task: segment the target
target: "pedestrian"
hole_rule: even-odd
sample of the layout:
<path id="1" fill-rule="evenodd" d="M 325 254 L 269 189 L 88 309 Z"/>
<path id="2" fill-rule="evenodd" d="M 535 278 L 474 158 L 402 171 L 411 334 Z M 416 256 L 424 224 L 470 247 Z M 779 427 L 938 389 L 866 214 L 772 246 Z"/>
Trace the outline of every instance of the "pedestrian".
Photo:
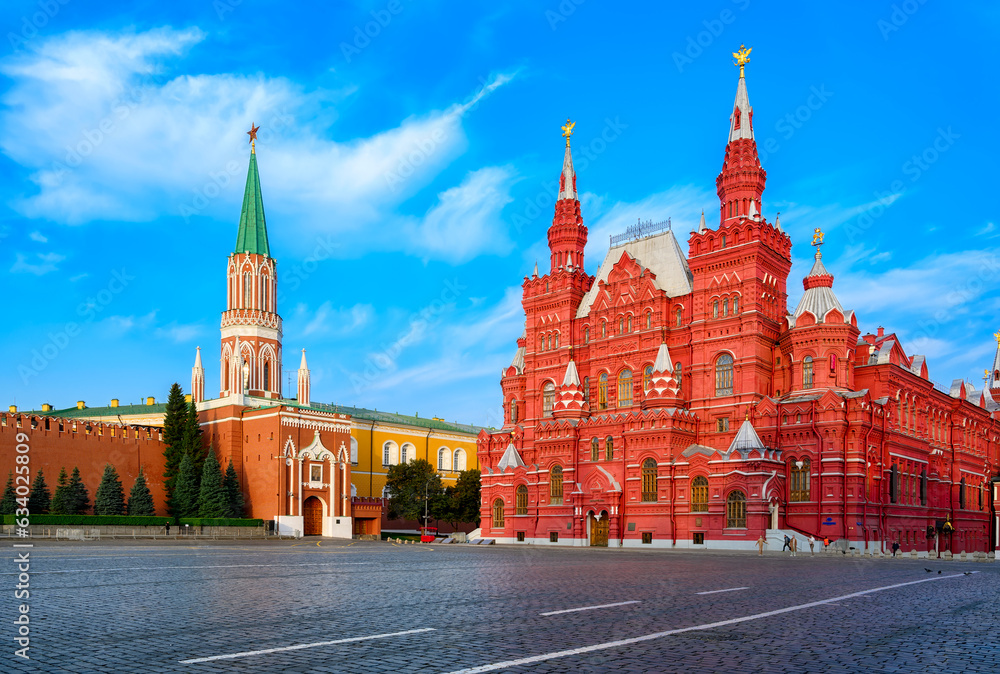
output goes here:
<path id="1" fill-rule="evenodd" d="M 814 556 L 814 549 L 815 539 L 813 535 L 809 535 L 809 544 L 811 556 Z"/>
<path id="2" fill-rule="evenodd" d="M 892 545 L 892 556 L 895 557 L 897 553 L 900 548 L 900 545 L 898 541 L 895 541 Z"/>
<path id="3" fill-rule="evenodd" d="M 824 537 L 823 542 L 824 548 L 824 552 L 826 552 L 830 543 L 830 539 L 828 537 Z"/>
<path id="4" fill-rule="evenodd" d="M 783 551 L 787 549 L 790 549 L 790 544 L 791 540 L 789 536 L 785 534 L 784 539 L 784 544 L 782 550 Z"/>
<path id="5" fill-rule="evenodd" d="M 759 556 L 762 556 L 764 547 L 766 543 L 763 533 L 758 539 L 756 543 L 759 551 Z"/>
<path id="6" fill-rule="evenodd" d="M 791 553 L 790 554 L 791 557 L 797 556 L 797 540 L 796 536 L 791 538 L 790 549 Z"/>

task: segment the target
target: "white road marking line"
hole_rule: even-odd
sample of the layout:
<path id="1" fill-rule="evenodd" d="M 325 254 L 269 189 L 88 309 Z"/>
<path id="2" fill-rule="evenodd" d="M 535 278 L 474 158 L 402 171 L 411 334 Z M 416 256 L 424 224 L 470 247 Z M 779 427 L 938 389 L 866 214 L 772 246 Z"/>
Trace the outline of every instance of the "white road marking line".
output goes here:
<path id="1" fill-rule="evenodd" d="M 226 659 L 231 659 L 278 652 L 292 651 L 323 646 L 386 638 L 435 631 L 435 628 L 420 628 L 405 631 L 358 637 L 347 638 L 328 641 L 274 648 L 197 658 L 179 661 L 182 664 L 191 664 Z"/>
<path id="2" fill-rule="evenodd" d="M 628 601 L 591 606 L 569 609 L 540 613 L 539 616 L 547 616 L 568 613 L 606 608 L 632 604 L 641 603 L 640 600 L 631 600 Z"/>
<path id="3" fill-rule="evenodd" d="M 358 565 L 368 565 L 368 562 L 331 562 L 327 563 L 296 563 L 292 565 L 286 564 L 252 564 L 230 565 L 178 566 L 144 567 L 106 568 L 39 571 L 34 571 L 33 575 L 44 574 L 77 573 L 101 572 L 136 571 L 163 570 L 184 569 L 209 569 L 232 568 L 251 568 L 282 567 L 293 568 L 303 566 L 335 566 Z M 0 575 L 17 575 L 17 572 L 5 572 Z"/>
<path id="4" fill-rule="evenodd" d="M 711 594 L 729 592 L 749 589 L 749 587 L 734 587 L 736 588 L 731 588 L 709 591 L 697 592 L 696 595 L 707 595 Z"/>
<path id="5" fill-rule="evenodd" d="M 572 649 L 554 652 L 454 671 L 448 674 L 478 674 L 559 658 L 619 647 L 649 641 L 676 634 L 694 631 L 700 631 L 750 621 L 800 610 L 879 592 L 933 581 L 963 577 L 963 573 L 946 576 L 939 576 L 881 587 L 799 605 L 722 621 L 671 630 Z"/>

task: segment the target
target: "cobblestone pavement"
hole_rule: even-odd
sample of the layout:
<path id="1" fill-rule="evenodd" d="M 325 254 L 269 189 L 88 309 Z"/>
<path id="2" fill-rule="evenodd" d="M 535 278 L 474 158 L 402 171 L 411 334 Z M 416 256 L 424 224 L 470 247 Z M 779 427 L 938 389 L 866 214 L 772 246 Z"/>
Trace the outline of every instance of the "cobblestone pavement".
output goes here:
<path id="1" fill-rule="evenodd" d="M 135 672 L 452 672 L 460 670 L 522 672 L 914 672 L 995 672 L 1000 670 L 1000 564 L 953 561 L 852 559 L 839 556 L 766 554 L 519 547 L 425 546 L 313 539 L 295 542 L 36 543 L 30 554 L 30 663 L 15 657 L 17 564 L 9 540 L 0 573 L 9 588 L 3 592 L 0 671 Z M 185 661 L 268 649 L 286 649 L 194 663 Z M 540 614 L 606 604 L 619 605 L 572 612 Z M 503 664 L 537 656 L 531 663 Z"/>

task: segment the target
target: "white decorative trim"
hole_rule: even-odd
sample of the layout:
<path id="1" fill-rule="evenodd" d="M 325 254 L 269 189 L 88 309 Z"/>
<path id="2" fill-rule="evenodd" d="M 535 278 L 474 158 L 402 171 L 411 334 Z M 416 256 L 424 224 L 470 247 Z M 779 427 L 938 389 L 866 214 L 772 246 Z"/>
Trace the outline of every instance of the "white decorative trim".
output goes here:
<path id="1" fill-rule="evenodd" d="M 283 414 L 281 417 L 281 425 L 290 427 L 336 432 L 350 433 L 351 427 L 349 423 L 345 422 L 338 422 L 334 423 L 302 418 L 298 416 L 288 416 Z"/>

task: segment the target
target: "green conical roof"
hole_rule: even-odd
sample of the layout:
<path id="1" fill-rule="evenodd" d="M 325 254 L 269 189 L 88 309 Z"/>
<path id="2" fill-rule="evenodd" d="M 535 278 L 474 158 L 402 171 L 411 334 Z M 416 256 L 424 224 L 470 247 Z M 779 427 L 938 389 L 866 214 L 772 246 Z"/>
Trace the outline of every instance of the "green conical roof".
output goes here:
<path id="1" fill-rule="evenodd" d="M 251 152 L 249 166 L 239 226 L 238 236 L 235 251 L 236 253 L 248 252 L 269 257 L 269 247 L 257 165 L 255 152 Z"/>

